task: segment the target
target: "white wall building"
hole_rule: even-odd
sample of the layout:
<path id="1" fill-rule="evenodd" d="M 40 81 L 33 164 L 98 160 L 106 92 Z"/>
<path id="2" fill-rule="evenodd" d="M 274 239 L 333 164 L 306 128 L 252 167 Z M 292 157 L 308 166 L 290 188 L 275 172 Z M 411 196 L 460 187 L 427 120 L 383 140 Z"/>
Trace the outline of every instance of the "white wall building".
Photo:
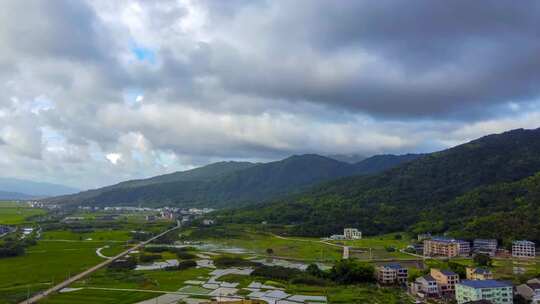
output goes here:
<path id="1" fill-rule="evenodd" d="M 357 239 L 361 239 L 362 237 L 362 232 L 355 228 L 345 228 L 344 231 L 344 235 L 346 239 L 354 240 Z"/>
<path id="2" fill-rule="evenodd" d="M 535 243 L 530 241 L 524 240 L 520 240 L 518 241 L 514 241 L 512 245 L 512 255 L 513 257 L 522 258 L 533 258 L 536 256 L 535 249 Z"/>

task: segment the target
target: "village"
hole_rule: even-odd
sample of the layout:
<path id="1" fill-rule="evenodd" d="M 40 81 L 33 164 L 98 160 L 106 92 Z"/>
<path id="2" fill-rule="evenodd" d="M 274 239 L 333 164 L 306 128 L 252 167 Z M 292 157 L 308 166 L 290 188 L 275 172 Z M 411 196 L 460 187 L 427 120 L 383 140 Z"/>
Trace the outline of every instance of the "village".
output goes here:
<path id="1" fill-rule="evenodd" d="M 408 269 L 397 263 L 384 264 L 377 267 L 377 279 L 380 284 L 385 286 L 394 285 L 403 287 L 421 303 L 425 300 L 446 302 L 455 300 L 458 304 L 487 303 L 499 304 L 508 303 L 513 303 L 514 295 L 517 295 L 528 303 L 540 304 L 540 278 L 530 278 L 526 283 L 514 286 L 510 281 L 495 280 L 488 261 L 492 258 L 509 259 L 535 259 L 536 255 L 535 243 L 527 240 L 513 240 L 511 251 L 499 248 L 497 239 L 474 239 L 472 243 L 467 241 L 451 238 L 423 234 L 418 235 L 419 245 L 408 247 L 415 249 L 417 255 L 425 259 L 447 259 L 473 257 L 486 261 L 484 266 L 465 267 L 465 278 L 449 269 L 430 268 L 428 274 L 420 276 L 411 281 L 409 276 Z"/>

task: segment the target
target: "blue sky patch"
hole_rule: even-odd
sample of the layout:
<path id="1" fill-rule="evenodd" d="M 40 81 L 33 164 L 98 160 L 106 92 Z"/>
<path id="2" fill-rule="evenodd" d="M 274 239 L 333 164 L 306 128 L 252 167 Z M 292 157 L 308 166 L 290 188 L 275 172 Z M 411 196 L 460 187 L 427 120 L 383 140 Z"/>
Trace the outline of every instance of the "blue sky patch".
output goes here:
<path id="1" fill-rule="evenodd" d="M 146 61 L 152 64 L 156 63 L 156 52 L 148 48 L 140 46 L 141 45 L 133 44 L 130 49 L 133 54 L 137 60 L 142 61 Z"/>

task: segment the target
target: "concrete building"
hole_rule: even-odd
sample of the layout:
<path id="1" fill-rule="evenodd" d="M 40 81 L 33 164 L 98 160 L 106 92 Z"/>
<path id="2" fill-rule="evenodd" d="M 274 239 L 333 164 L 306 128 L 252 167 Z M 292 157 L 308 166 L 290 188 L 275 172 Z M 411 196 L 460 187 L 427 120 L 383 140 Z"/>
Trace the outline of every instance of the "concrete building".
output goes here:
<path id="1" fill-rule="evenodd" d="M 438 286 L 436 280 L 430 275 L 426 275 L 416 279 L 415 282 L 412 283 L 411 288 L 412 293 L 424 298 L 429 297 L 439 297 L 440 295 Z"/>
<path id="2" fill-rule="evenodd" d="M 355 240 L 363 238 L 362 237 L 362 232 L 355 228 L 346 228 L 345 227 L 343 236 L 344 234 L 345 239 L 351 240 Z"/>
<path id="3" fill-rule="evenodd" d="M 400 284 L 406 284 L 408 277 L 408 272 L 407 268 L 403 267 L 399 264 L 395 263 L 388 264 L 382 265 L 376 267 L 377 273 L 378 282 L 385 285 Z"/>
<path id="4" fill-rule="evenodd" d="M 532 279 L 526 282 L 526 284 L 522 284 L 516 287 L 516 293 L 520 295 L 526 300 L 533 304 L 540 304 L 540 280 L 536 279 Z"/>
<path id="5" fill-rule="evenodd" d="M 512 257 L 521 258 L 533 258 L 536 256 L 535 249 L 535 243 L 530 241 L 524 240 L 517 240 L 519 241 L 514 241 L 512 245 Z"/>
<path id="6" fill-rule="evenodd" d="M 473 253 L 478 254 L 484 254 L 488 255 L 492 257 L 496 255 L 498 244 L 497 240 L 495 239 L 474 239 L 473 242 Z"/>
<path id="7" fill-rule="evenodd" d="M 459 252 L 458 243 L 454 241 L 456 240 L 439 237 L 435 237 L 428 240 L 424 240 L 424 255 L 429 256 L 440 256 L 453 257 L 458 256 Z"/>
<path id="8" fill-rule="evenodd" d="M 455 292 L 455 286 L 459 281 L 459 275 L 451 271 L 447 270 L 440 270 L 435 268 L 431 268 L 430 273 L 431 277 L 433 277 L 436 281 L 441 295 L 453 297 Z"/>
<path id="9" fill-rule="evenodd" d="M 443 256 L 447 257 L 466 256 L 470 255 L 470 243 L 466 241 L 458 240 L 450 238 L 440 237 L 434 237 L 428 240 L 424 240 L 424 255 L 429 256 Z"/>
<path id="10" fill-rule="evenodd" d="M 493 279 L 493 275 L 492 273 L 489 269 L 483 268 L 466 267 L 466 276 L 467 280 L 488 280 Z"/>
<path id="11" fill-rule="evenodd" d="M 461 256 L 470 256 L 471 251 L 470 242 L 461 240 L 456 240 L 456 241 L 458 244 L 458 255 Z"/>
<path id="12" fill-rule="evenodd" d="M 494 304 L 508 304 L 513 303 L 513 293 L 512 284 L 507 282 L 492 280 L 464 280 L 457 284 L 456 285 L 456 299 L 458 304 L 463 304 L 469 302 L 483 300 L 487 300 Z"/>
<path id="13" fill-rule="evenodd" d="M 346 239 L 344 235 L 343 235 L 333 234 L 335 235 L 331 235 L 329 239 L 332 240 L 344 240 Z"/>

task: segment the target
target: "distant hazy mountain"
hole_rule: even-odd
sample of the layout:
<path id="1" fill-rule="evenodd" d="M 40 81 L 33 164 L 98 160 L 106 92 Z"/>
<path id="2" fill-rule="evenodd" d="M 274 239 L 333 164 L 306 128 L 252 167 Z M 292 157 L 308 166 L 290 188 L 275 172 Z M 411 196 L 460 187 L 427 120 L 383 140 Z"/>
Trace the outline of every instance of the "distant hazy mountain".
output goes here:
<path id="1" fill-rule="evenodd" d="M 20 193 L 0 191 L 0 201 L 11 200 L 29 200 L 38 198 L 38 197 Z"/>
<path id="2" fill-rule="evenodd" d="M 381 172 L 386 170 L 397 166 L 405 162 L 408 162 L 417 159 L 425 154 L 409 154 L 399 155 L 385 154 L 383 155 L 376 155 L 365 159 L 355 164 L 356 170 L 365 174 L 371 174 Z"/>
<path id="3" fill-rule="evenodd" d="M 61 185 L 41 182 L 28 181 L 20 179 L 12 178 L 0 178 L 0 191 L 5 192 L 9 192 L 16 193 L 33 197 L 55 196 L 69 194 L 77 192 L 81 190 Z"/>
<path id="4" fill-rule="evenodd" d="M 226 162 L 215 163 L 200 168 L 158 176 L 148 179 L 129 181 L 98 189 L 82 192 L 78 194 L 53 198 L 49 201 L 60 203 L 103 205 L 144 205 L 161 206 L 165 205 L 190 206 L 226 207 L 244 205 L 274 199 L 280 196 L 305 190 L 313 185 L 346 176 L 368 174 L 384 170 L 391 166 L 389 162 L 384 162 L 377 158 L 370 158 L 356 164 L 351 164 L 314 154 L 297 155 L 278 161 L 266 163 Z M 410 157 L 393 156 L 391 163 L 396 164 L 400 158 L 406 162 Z"/>
<path id="5" fill-rule="evenodd" d="M 357 163 L 367 158 L 365 155 L 355 154 L 337 154 L 333 155 L 328 155 L 328 157 L 339 161 L 348 163 L 352 164 Z"/>

